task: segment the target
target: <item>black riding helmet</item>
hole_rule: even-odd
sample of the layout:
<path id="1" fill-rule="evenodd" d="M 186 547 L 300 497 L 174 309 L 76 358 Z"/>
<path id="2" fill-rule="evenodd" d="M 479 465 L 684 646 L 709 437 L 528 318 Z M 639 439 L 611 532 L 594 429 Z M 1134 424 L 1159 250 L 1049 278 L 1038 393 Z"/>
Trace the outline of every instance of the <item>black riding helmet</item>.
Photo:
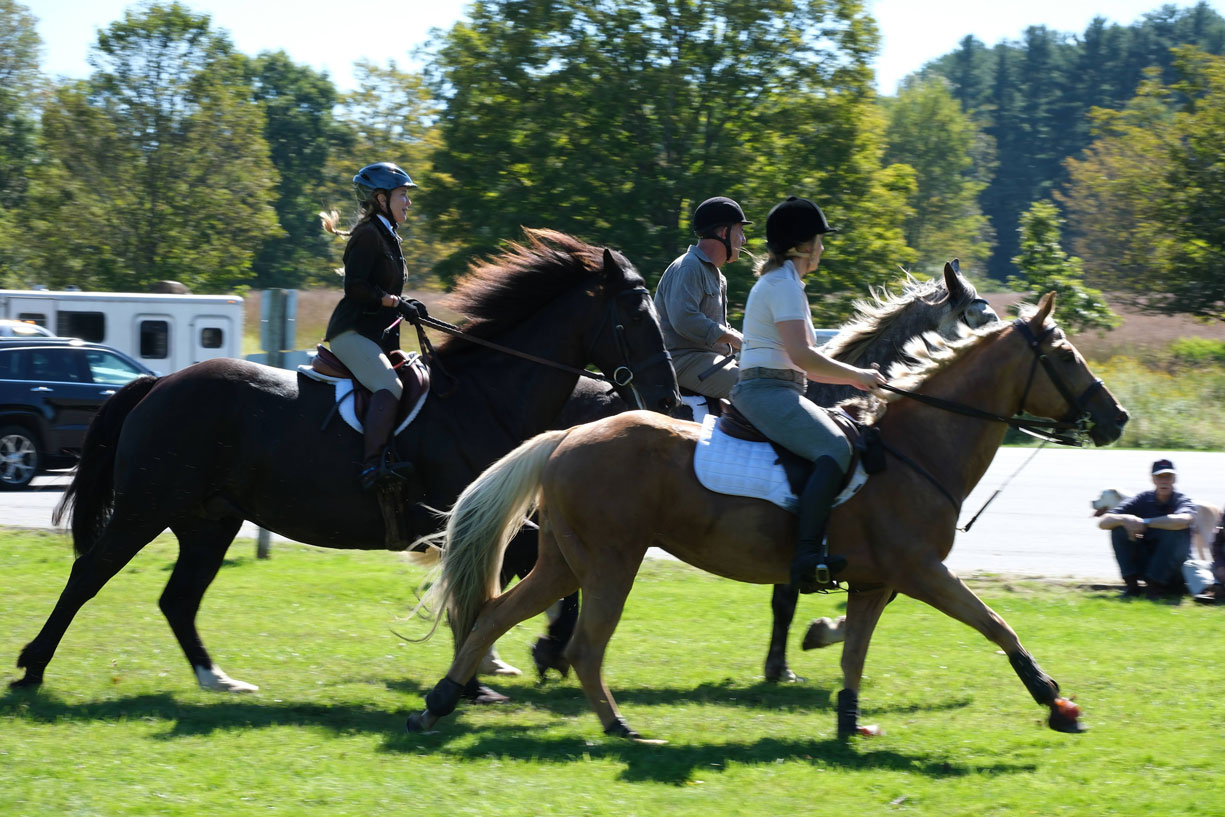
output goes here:
<path id="1" fill-rule="evenodd" d="M 698 205 L 693 214 L 692 226 L 695 233 L 702 238 L 714 238 L 721 241 L 725 247 L 728 260 L 732 257 L 730 235 L 721 237 L 716 234 L 720 227 L 738 224 L 753 224 L 746 217 L 740 205 L 731 198 L 720 196 L 709 198 Z"/>
<path id="2" fill-rule="evenodd" d="M 363 204 L 374 201 L 374 194 L 380 191 L 389 191 L 402 187 L 413 189 L 417 187 L 405 170 L 390 162 L 380 162 L 364 166 L 353 178 L 357 200 Z"/>
<path id="3" fill-rule="evenodd" d="M 792 248 L 809 241 L 819 234 L 839 232 L 830 226 L 819 206 L 809 199 L 791 196 L 773 207 L 768 215 L 766 225 L 766 235 L 767 245 L 771 252 L 782 255 Z"/>

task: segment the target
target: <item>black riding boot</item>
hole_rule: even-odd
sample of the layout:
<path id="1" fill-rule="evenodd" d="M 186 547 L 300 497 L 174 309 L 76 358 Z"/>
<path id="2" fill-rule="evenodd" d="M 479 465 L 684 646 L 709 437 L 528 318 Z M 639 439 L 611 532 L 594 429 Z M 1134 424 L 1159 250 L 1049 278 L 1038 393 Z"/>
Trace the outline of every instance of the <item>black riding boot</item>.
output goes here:
<path id="1" fill-rule="evenodd" d="M 836 497 L 843 477 L 843 471 L 832 457 L 824 456 L 815 461 L 813 470 L 799 498 L 796 553 L 791 568 L 791 584 L 802 593 L 811 593 L 831 587 L 835 574 L 846 568 L 846 559 L 841 556 L 829 556 L 824 540 L 825 529 L 833 501 Z"/>
<path id="2" fill-rule="evenodd" d="M 394 428 L 399 401 L 391 391 L 384 389 L 373 393 L 364 422 L 364 448 L 362 468 L 360 476 L 361 487 L 365 491 L 373 490 L 382 480 L 395 478 L 395 474 L 389 469 L 385 452 Z"/>

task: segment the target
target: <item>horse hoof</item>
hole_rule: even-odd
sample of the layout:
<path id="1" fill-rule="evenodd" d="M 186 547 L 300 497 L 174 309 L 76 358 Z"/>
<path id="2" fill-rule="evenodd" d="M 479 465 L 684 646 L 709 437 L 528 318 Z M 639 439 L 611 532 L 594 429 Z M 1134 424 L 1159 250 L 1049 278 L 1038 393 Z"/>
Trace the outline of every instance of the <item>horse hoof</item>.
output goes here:
<path id="1" fill-rule="evenodd" d="M 816 618 L 811 622 L 802 642 L 802 650 L 807 650 L 823 648 L 844 640 L 843 626 L 846 618 L 842 616 L 836 621 L 827 617 Z"/>
<path id="2" fill-rule="evenodd" d="M 1059 697 L 1051 705 L 1051 711 L 1048 721 L 1048 726 L 1053 730 L 1064 733 L 1077 734 L 1087 731 L 1089 727 L 1080 722 L 1079 718 L 1081 713 L 1078 705 L 1066 698 Z"/>
<path id="3" fill-rule="evenodd" d="M 472 691 L 465 690 L 466 696 L 470 703 L 484 705 L 505 703 L 511 700 L 508 696 L 499 693 L 484 685 L 477 684 Z"/>
<path id="4" fill-rule="evenodd" d="M 409 733 L 417 733 L 425 735 L 433 734 L 437 734 L 437 730 L 428 730 L 424 722 L 423 717 L 424 713 L 413 713 L 407 718 L 406 725 L 406 731 Z"/>
<path id="5" fill-rule="evenodd" d="M 482 675 L 507 676 L 518 676 L 522 675 L 522 671 L 513 666 L 508 664 L 495 655 L 489 655 L 488 653 L 482 661 L 478 673 Z"/>
<path id="6" fill-rule="evenodd" d="M 235 693 L 252 693 L 258 691 L 260 687 L 230 677 L 217 666 L 209 667 L 196 667 L 196 674 L 199 686 L 202 690 Z"/>
<path id="7" fill-rule="evenodd" d="M 546 681 L 549 669 L 558 671 L 563 679 L 567 677 L 570 669 L 570 665 L 563 655 L 564 646 L 548 636 L 540 636 L 531 648 L 531 653 L 534 664 L 541 682 Z"/>
<path id="8" fill-rule="evenodd" d="M 11 690 L 36 690 L 42 683 L 42 678 L 32 678 L 27 676 L 20 679 L 12 681 L 8 685 Z"/>
<path id="9" fill-rule="evenodd" d="M 796 675 L 790 668 L 785 665 L 781 667 L 768 667 L 765 672 L 765 681 L 772 683 L 799 683 L 803 681 L 801 677 Z"/>
<path id="10" fill-rule="evenodd" d="M 884 730 L 878 725 L 872 723 L 867 725 L 856 725 L 853 730 L 847 731 L 839 730 L 838 735 L 839 739 L 846 739 L 857 736 L 864 737 L 878 737 L 884 735 Z"/>

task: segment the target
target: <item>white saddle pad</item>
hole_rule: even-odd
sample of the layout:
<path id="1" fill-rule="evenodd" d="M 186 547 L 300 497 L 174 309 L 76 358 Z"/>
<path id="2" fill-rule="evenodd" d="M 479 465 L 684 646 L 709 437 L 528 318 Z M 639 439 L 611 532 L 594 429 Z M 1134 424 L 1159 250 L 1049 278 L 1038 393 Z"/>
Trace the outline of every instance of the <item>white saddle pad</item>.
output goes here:
<path id="1" fill-rule="evenodd" d="M 335 400 L 339 406 L 339 414 L 350 427 L 360 433 L 365 430 L 357 417 L 354 406 L 355 402 L 351 395 L 355 388 L 355 381 L 351 378 L 337 378 L 321 374 L 307 365 L 300 365 L 297 370 L 306 377 L 321 382 L 335 384 Z M 412 422 L 420 411 L 430 392 L 428 388 L 417 400 L 401 424 L 393 432 L 397 435 Z M 413 366 L 424 365 L 418 353 L 409 351 L 406 365 Z"/>
<path id="2" fill-rule="evenodd" d="M 694 465 L 699 482 L 708 489 L 718 493 L 764 499 L 792 513 L 797 512 L 798 498 L 791 490 L 777 454 L 769 443 L 751 442 L 731 437 L 716 428 L 717 418 L 710 414 L 703 422 L 695 452 Z M 859 464 L 847 487 L 834 501 L 833 508 L 844 503 L 862 488 L 869 476 Z"/>

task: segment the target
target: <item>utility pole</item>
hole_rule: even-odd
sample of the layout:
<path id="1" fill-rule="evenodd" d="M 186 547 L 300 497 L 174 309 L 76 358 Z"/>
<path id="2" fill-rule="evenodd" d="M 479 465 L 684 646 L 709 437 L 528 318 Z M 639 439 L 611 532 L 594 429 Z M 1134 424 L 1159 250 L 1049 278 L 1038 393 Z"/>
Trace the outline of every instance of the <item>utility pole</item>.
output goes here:
<path id="1" fill-rule="evenodd" d="M 267 356 L 265 362 L 270 366 L 282 368 L 285 357 L 285 351 L 293 349 L 296 332 L 296 312 L 297 290 L 269 289 L 263 291 L 261 302 L 261 344 Z M 271 544 L 269 531 L 261 527 L 258 531 L 256 553 L 257 559 L 270 559 Z"/>

